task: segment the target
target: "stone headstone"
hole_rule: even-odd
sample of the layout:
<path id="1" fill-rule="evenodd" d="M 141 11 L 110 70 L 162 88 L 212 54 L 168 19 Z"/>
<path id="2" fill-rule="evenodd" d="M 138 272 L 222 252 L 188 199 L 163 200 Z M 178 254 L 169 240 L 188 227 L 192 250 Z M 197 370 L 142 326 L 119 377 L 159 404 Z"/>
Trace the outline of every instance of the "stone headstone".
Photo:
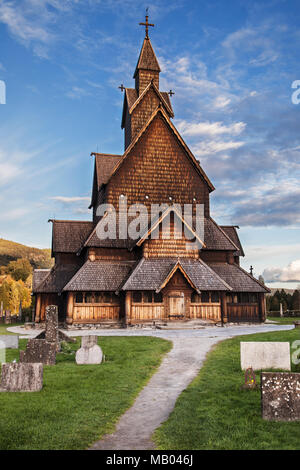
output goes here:
<path id="1" fill-rule="evenodd" d="M 56 343 L 50 343 L 45 340 L 35 339 L 29 339 L 27 343 L 26 351 L 20 351 L 20 362 L 25 363 L 41 363 L 47 365 L 54 365 L 56 362 Z"/>
<path id="2" fill-rule="evenodd" d="M 251 368 L 255 370 L 272 369 L 291 370 L 290 351 L 290 346 L 289 342 L 240 342 L 240 358 L 242 371 Z"/>
<path id="3" fill-rule="evenodd" d="M 81 348 L 76 352 L 76 364 L 100 364 L 103 359 L 103 354 L 101 348 L 97 344 L 98 337 L 93 335 L 89 336 L 82 336 Z"/>
<path id="4" fill-rule="evenodd" d="M 90 335 L 86 336 L 82 336 L 81 341 L 81 347 L 84 348 L 90 348 L 97 344 L 98 340 L 98 336 L 96 335 Z"/>
<path id="5" fill-rule="evenodd" d="M 29 392 L 40 391 L 43 386 L 43 365 L 38 363 L 31 364 L 17 363 L 6 363 L 2 364 L 2 368 L 0 390 L 2 392 Z"/>
<path id="6" fill-rule="evenodd" d="M 300 373 L 282 373 L 278 372 L 274 373 L 270 372 L 261 372 L 261 394 L 262 414 L 262 418 L 266 420 L 285 421 L 295 421 L 300 420 Z"/>
<path id="7" fill-rule="evenodd" d="M 58 343 L 58 307 L 53 305 L 46 307 L 46 321 L 45 334 L 45 338 L 47 342 L 54 342 Z"/>
<path id="8" fill-rule="evenodd" d="M 6 349 L 18 349 L 19 347 L 19 337 L 17 334 L 16 336 L 12 335 L 0 335 L 0 348 L 3 347 L 3 343 Z"/>

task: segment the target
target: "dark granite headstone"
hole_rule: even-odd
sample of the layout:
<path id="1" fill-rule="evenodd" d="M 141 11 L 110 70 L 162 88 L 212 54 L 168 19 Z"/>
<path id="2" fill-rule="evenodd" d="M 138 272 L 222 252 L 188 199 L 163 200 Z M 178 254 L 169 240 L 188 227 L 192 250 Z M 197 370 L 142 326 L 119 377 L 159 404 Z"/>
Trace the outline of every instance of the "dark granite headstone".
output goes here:
<path id="1" fill-rule="evenodd" d="M 295 421 L 300 420 L 300 373 L 274 372 L 261 372 L 261 394 L 262 414 L 262 418 L 266 420 L 285 421 Z"/>
<path id="2" fill-rule="evenodd" d="M 26 351 L 20 351 L 20 362 L 25 363 L 41 363 L 47 365 L 54 365 L 56 362 L 56 343 L 50 343 L 45 340 L 35 339 L 29 339 L 27 344 Z"/>
<path id="3" fill-rule="evenodd" d="M 43 365 L 39 363 L 30 364 L 18 363 L 2 363 L 1 379 L 0 390 L 2 392 L 29 392 L 40 391 L 43 386 Z"/>

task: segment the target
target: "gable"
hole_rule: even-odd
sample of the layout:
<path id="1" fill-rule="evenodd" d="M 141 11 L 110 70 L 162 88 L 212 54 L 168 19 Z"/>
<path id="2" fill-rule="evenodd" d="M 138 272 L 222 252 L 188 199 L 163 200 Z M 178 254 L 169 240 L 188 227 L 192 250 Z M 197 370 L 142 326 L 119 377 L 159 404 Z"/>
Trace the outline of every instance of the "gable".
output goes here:
<path id="1" fill-rule="evenodd" d="M 194 157 L 189 153 L 175 134 L 173 129 L 163 116 L 163 110 L 158 110 L 145 128 L 128 149 L 119 163 L 107 185 L 107 202 L 117 207 L 120 194 L 127 195 L 129 205 L 139 201 L 149 206 L 153 204 L 170 203 L 170 196 L 175 204 L 191 204 L 194 197 L 198 204 L 204 204 L 206 210 L 209 214 L 209 192 L 214 187 L 205 180 L 205 174 Z"/>

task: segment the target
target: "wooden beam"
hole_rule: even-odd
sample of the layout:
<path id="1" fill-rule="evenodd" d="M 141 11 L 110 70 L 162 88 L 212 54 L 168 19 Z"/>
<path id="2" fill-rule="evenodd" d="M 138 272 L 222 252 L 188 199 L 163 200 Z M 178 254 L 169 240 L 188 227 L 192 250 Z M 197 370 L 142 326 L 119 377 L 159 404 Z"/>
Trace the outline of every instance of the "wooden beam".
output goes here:
<path id="1" fill-rule="evenodd" d="M 73 318 L 74 300 L 74 294 L 71 292 L 68 293 L 67 302 L 67 314 L 66 323 L 70 325 L 71 324 L 73 323 Z"/>
<path id="2" fill-rule="evenodd" d="M 227 312 L 227 301 L 226 294 L 225 292 L 221 292 L 221 320 L 222 324 L 227 322 L 228 321 Z"/>
<path id="3" fill-rule="evenodd" d="M 132 296 L 130 291 L 126 291 L 125 302 L 125 324 L 129 324 L 128 323 L 131 319 L 131 298 Z"/>
<path id="4" fill-rule="evenodd" d="M 260 293 L 258 294 L 259 296 L 259 318 L 261 322 L 264 322 L 266 318 L 266 312 L 265 297 L 264 293 Z"/>
<path id="5" fill-rule="evenodd" d="M 36 296 L 35 311 L 35 322 L 38 323 L 40 322 L 41 304 L 41 294 L 37 294 Z"/>

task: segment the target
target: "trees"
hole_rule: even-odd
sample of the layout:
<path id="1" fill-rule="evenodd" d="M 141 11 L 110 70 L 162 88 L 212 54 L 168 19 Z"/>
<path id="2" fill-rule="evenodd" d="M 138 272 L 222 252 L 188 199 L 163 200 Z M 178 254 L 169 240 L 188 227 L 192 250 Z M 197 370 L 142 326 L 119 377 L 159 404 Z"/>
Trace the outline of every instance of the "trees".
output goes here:
<path id="1" fill-rule="evenodd" d="M 296 311 L 300 311 L 300 290 L 295 290 L 292 297 L 292 309 Z"/>
<path id="2" fill-rule="evenodd" d="M 3 302 L 3 306 L 4 310 L 10 310 L 12 314 L 18 314 L 21 301 L 23 308 L 29 308 L 31 305 L 31 293 L 24 283 L 21 279 L 17 281 L 12 278 L 11 276 L 7 276 L 0 287 L 0 302 Z"/>
<path id="3" fill-rule="evenodd" d="M 11 261 L 8 265 L 6 269 L 7 272 L 13 279 L 17 281 L 21 280 L 25 282 L 32 272 L 32 267 L 28 259 L 24 258 L 20 258 L 15 261 Z"/>

